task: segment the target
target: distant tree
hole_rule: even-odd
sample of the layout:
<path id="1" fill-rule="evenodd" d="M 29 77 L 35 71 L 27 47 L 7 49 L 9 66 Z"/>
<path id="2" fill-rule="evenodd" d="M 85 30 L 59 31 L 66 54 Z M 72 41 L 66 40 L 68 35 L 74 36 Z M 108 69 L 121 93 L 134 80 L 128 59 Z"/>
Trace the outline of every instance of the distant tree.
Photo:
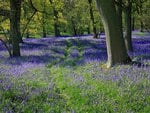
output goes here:
<path id="1" fill-rule="evenodd" d="M 96 0 L 99 11 L 100 11 L 101 17 L 104 27 L 106 35 L 107 52 L 108 56 L 107 67 L 110 67 L 114 65 L 119 63 L 120 64 L 127 63 L 131 62 L 131 60 L 127 53 L 127 52 L 123 36 L 121 12 L 122 12 L 121 6 L 117 4 L 122 4 L 122 0 L 117 0 L 119 1 L 113 0 Z"/>

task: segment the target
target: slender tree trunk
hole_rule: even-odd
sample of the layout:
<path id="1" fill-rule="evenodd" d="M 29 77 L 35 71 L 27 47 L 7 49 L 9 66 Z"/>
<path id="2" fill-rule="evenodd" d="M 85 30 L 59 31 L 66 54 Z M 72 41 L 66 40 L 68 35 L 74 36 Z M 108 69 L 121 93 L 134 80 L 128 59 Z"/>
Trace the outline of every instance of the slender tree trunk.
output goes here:
<path id="1" fill-rule="evenodd" d="M 132 30 L 131 26 L 132 28 L 131 23 L 131 12 L 132 4 L 131 0 L 128 0 L 128 2 L 127 6 L 126 6 L 124 11 L 125 17 L 125 42 L 127 50 L 128 51 L 132 52 L 133 51 L 132 42 Z"/>
<path id="2" fill-rule="evenodd" d="M 45 19 L 45 14 L 43 14 L 42 21 L 42 28 L 43 32 L 42 30 L 43 34 L 43 37 L 46 37 L 46 33 L 45 22 L 46 24 Z"/>
<path id="3" fill-rule="evenodd" d="M 89 4 L 90 12 L 90 16 L 92 23 L 93 31 L 94 35 L 93 38 L 98 38 L 97 30 L 95 24 L 96 24 L 95 21 L 94 17 L 92 4 L 92 0 L 88 0 Z"/>
<path id="4" fill-rule="evenodd" d="M 42 15 L 42 25 L 43 33 L 43 37 L 46 37 L 47 33 L 46 35 L 46 27 L 45 29 L 46 21 L 46 15 L 44 12 Z M 43 11 L 45 12 L 46 10 L 46 5 L 44 0 L 43 2 Z"/>
<path id="5" fill-rule="evenodd" d="M 137 13 L 142 17 L 143 17 L 143 5 L 144 1 L 142 0 L 137 1 L 140 3 L 138 4 L 137 5 Z M 143 32 L 144 27 L 142 18 L 141 17 L 140 19 L 140 31 Z"/>
<path id="6" fill-rule="evenodd" d="M 54 19 L 54 29 L 55 35 L 56 37 L 61 36 L 60 34 L 58 20 L 58 11 L 55 9 L 54 2 L 53 0 L 49 0 L 49 1 L 51 4 L 53 9 Z"/>
<path id="7" fill-rule="evenodd" d="M 87 27 L 87 33 L 90 34 L 90 27 Z"/>
<path id="8" fill-rule="evenodd" d="M 47 36 L 45 26 L 43 26 L 43 37 L 45 38 Z"/>
<path id="9" fill-rule="evenodd" d="M 140 24 L 140 31 L 143 32 L 144 27 L 143 22 L 141 19 Z"/>
<path id="10" fill-rule="evenodd" d="M 26 33 L 26 38 L 30 38 L 30 35 L 28 27 Z"/>
<path id="11" fill-rule="evenodd" d="M 73 35 L 76 36 L 77 35 L 77 31 L 76 26 L 73 20 L 71 20 L 73 31 Z"/>
<path id="12" fill-rule="evenodd" d="M 10 37 L 12 40 L 13 52 L 13 56 L 20 56 L 20 47 L 19 45 L 21 36 L 20 31 L 20 19 L 21 5 L 21 0 L 10 0 L 10 7 L 11 11 L 10 14 L 11 12 L 10 17 Z"/>
<path id="13" fill-rule="evenodd" d="M 102 22 L 103 22 L 106 35 L 106 39 L 107 49 L 108 58 L 107 67 L 110 67 L 114 65 L 119 63 L 119 64 L 131 62 L 131 60 L 127 53 L 125 44 L 123 36 L 122 27 L 122 22 L 120 16 L 120 11 L 118 7 L 116 8 L 114 1 L 115 0 L 96 0 L 98 8 L 101 14 Z"/>
<path id="14" fill-rule="evenodd" d="M 55 35 L 56 37 L 60 36 L 60 34 L 58 22 L 58 10 L 57 12 L 54 8 L 53 10 L 54 14 L 54 27 Z"/>

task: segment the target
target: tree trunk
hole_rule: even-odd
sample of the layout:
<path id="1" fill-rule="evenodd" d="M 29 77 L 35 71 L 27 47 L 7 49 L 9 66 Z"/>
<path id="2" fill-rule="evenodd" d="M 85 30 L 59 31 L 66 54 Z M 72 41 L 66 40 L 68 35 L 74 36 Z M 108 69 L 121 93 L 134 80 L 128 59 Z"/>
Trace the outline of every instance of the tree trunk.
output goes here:
<path id="1" fill-rule="evenodd" d="M 90 12 L 90 16 L 92 23 L 93 31 L 94 35 L 93 38 L 98 38 L 97 30 L 96 29 L 94 16 L 93 11 L 92 4 L 92 0 L 88 0 L 89 4 Z"/>
<path id="2" fill-rule="evenodd" d="M 26 33 L 26 38 L 30 38 L 30 35 L 28 27 Z"/>
<path id="3" fill-rule="evenodd" d="M 45 26 L 43 26 L 43 37 L 45 38 L 47 36 Z"/>
<path id="4" fill-rule="evenodd" d="M 20 20 L 21 6 L 21 0 L 10 0 L 10 10 L 11 8 L 10 17 L 10 39 L 12 40 L 13 52 L 13 56 L 20 56 L 20 47 L 19 45 L 21 37 L 20 28 Z"/>
<path id="5" fill-rule="evenodd" d="M 76 26 L 73 20 L 71 20 L 71 22 L 73 30 L 73 35 L 76 36 L 78 35 L 77 32 Z"/>
<path id="6" fill-rule="evenodd" d="M 108 56 L 107 67 L 110 67 L 116 64 L 119 64 L 131 62 L 131 60 L 127 53 L 123 36 L 122 28 L 122 24 L 119 7 L 115 6 L 114 0 L 96 0 L 98 8 L 101 14 L 102 22 L 103 22 L 106 35 L 107 52 Z"/>
<path id="7" fill-rule="evenodd" d="M 87 33 L 90 34 L 90 27 L 87 27 Z"/>
<path id="8" fill-rule="evenodd" d="M 140 31 L 143 32 L 144 27 L 142 19 L 140 21 Z"/>
<path id="9" fill-rule="evenodd" d="M 54 27 L 55 35 L 56 37 L 60 36 L 60 34 L 58 22 L 58 10 L 57 12 L 54 8 L 53 10 L 54 14 Z"/>
<path id="10" fill-rule="evenodd" d="M 45 19 L 45 14 L 43 12 L 42 23 L 42 29 L 44 31 L 42 31 L 44 39 L 46 37 L 46 33 L 45 22 L 46 24 Z"/>
<path id="11" fill-rule="evenodd" d="M 143 17 L 143 5 L 144 1 L 140 0 L 138 2 L 140 3 L 137 3 L 137 13 L 141 16 L 139 17 Z M 140 18 L 140 31 L 143 32 L 144 27 L 142 18 Z"/>
<path id="12" fill-rule="evenodd" d="M 131 23 L 131 12 L 132 4 L 131 0 L 128 0 L 128 3 L 126 7 L 125 5 L 124 15 L 125 13 L 125 42 L 127 50 L 128 51 L 132 52 L 133 51 L 132 42 L 132 30 L 131 26 L 132 28 Z"/>
<path id="13" fill-rule="evenodd" d="M 45 38 L 47 34 L 46 31 L 46 26 L 45 28 L 46 23 L 46 19 L 47 15 L 45 14 L 46 10 L 46 5 L 44 0 L 43 3 L 43 10 L 44 12 L 42 14 L 42 23 L 43 35 L 44 39 Z"/>
<path id="14" fill-rule="evenodd" d="M 53 0 L 49 0 L 49 1 L 51 4 L 53 9 L 54 19 L 54 29 L 55 35 L 56 37 L 60 36 L 59 26 L 58 21 L 58 12 L 55 7 L 54 2 Z"/>

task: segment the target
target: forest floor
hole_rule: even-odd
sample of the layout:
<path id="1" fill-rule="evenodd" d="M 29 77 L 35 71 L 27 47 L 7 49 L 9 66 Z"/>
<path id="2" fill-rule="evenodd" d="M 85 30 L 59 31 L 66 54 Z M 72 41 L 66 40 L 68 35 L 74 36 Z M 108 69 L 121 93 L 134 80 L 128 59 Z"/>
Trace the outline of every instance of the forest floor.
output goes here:
<path id="1" fill-rule="evenodd" d="M 93 39 L 92 36 L 70 37 L 48 38 L 32 39 L 34 38 L 24 39 L 24 43 L 20 45 L 21 47 L 21 53 L 22 57 L 13 58 L 9 58 L 9 55 L 2 43 L 0 41 L 0 108 L 0 112 L 17 113 L 15 112 L 24 113 L 32 113 L 34 112 L 41 113 L 97 113 L 95 112 L 102 113 L 106 112 L 119 113 L 133 112 L 140 113 L 148 113 L 150 109 L 150 67 L 143 66 L 139 67 L 135 65 L 126 65 L 116 66 L 108 70 L 105 65 L 107 58 L 106 46 L 105 41 L 104 34 L 98 39 Z M 134 52 L 130 53 L 129 54 L 133 61 L 137 61 L 143 64 L 150 65 L 150 34 L 148 33 L 133 32 L 133 44 Z"/>

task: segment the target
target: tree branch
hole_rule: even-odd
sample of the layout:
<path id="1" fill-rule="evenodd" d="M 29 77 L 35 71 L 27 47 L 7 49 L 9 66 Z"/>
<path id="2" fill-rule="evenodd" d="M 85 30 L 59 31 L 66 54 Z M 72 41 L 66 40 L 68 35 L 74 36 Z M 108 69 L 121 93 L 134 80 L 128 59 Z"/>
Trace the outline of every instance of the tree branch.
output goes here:
<path id="1" fill-rule="evenodd" d="M 46 12 L 47 11 L 42 11 L 36 8 L 33 3 L 32 0 L 29 0 L 29 2 L 31 6 L 32 9 L 37 12 L 44 13 L 48 15 L 52 15 Z"/>

